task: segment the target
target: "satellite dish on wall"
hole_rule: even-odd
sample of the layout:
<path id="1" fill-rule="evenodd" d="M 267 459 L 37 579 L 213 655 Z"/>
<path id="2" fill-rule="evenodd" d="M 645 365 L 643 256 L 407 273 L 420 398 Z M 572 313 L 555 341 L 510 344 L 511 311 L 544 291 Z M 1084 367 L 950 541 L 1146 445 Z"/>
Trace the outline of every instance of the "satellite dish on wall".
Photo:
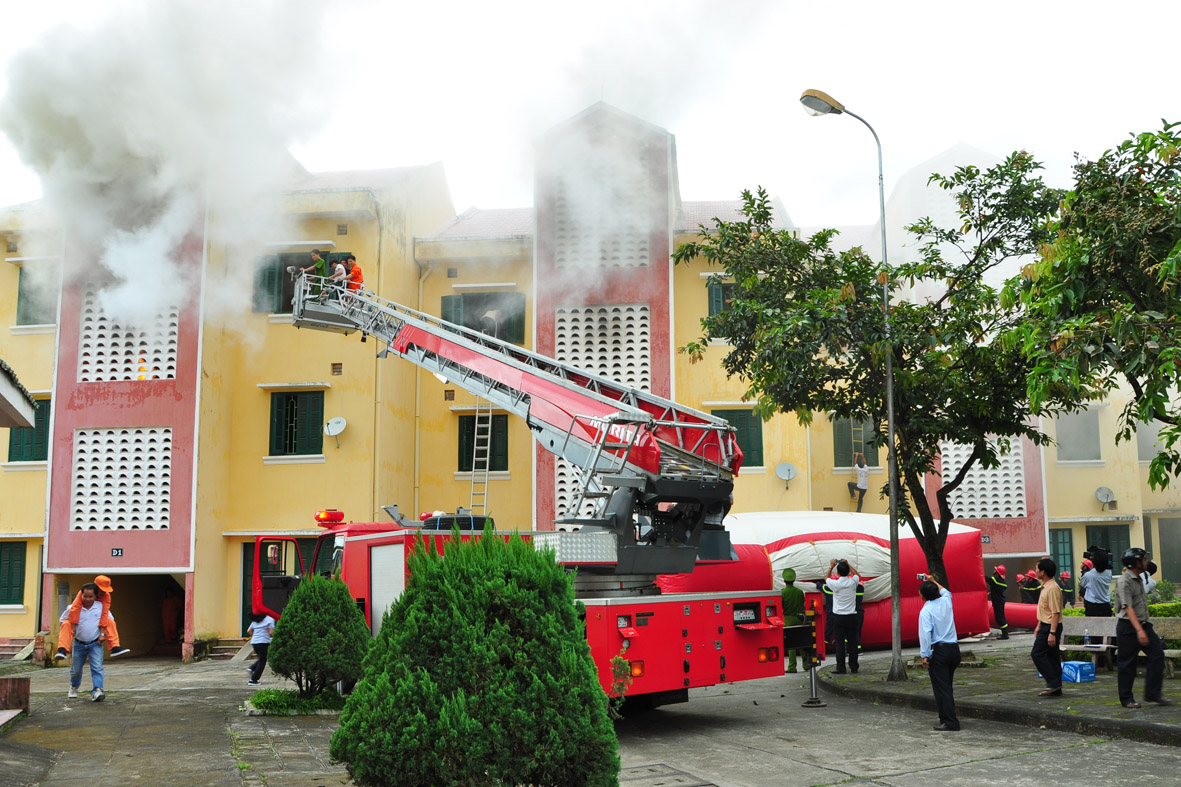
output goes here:
<path id="1" fill-rule="evenodd" d="M 347 425 L 346 419 L 342 417 L 333 417 L 327 421 L 323 430 L 325 435 L 336 437 L 337 446 L 339 449 L 339 440 L 338 435 L 344 431 Z"/>
<path id="2" fill-rule="evenodd" d="M 775 473 L 778 478 L 787 482 L 784 487 L 789 489 L 789 482 L 797 475 L 797 470 L 794 465 L 788 462 L 780 462 L 775 469 Z"/>
<path id="3" fill-rule="evenodd" d="M 1105 486 L 1101 486 L 1096 489 L 1095 495 L 1097 500 L 1101 502 L 1103 508 L 1105 509 L 1107 505 L 1115 500 L 1115 496 L 1113 490 Z"/>

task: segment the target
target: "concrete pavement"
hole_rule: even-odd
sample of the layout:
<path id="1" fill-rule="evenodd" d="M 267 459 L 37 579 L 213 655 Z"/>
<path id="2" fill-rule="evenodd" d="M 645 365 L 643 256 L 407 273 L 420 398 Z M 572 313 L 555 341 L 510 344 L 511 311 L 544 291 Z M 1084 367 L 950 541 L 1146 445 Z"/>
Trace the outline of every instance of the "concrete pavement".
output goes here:
<path id="1" fill-rule="evenodd" d="M 1087 734 L 965 717 L 962 733 L 932 733 L 935 712 L 822 693 L 828 707 L 806 710 L 800 705 L 809 695 L 806 673 L 693 691 L 689 703 L 662 708 L 618 722 L 623 787 L 696 786 L 788 787 L 845 783 L 898 786 L 1004 784 L 1008 787 L 1054 783 L 1136 782 L 1142 785 L 1174 784 L 1178 750 L 1091 731 Z M 346 769 L 328 762 L 329 739 L 337 724 L 334 717 L 286 718 L 246 716 L 241 707 L 254 690 L 245 686 L 245 668 L 225 662 L 206 662 L 185 666 L 177 662 L 135 658 L 107 663 L 107 701 L 67 700 L 68 672 L 64 667 L 33 671 L 32 714 L 0 735 L 0 785 L 277 785 L 348 785 Z M 865 679 L 888 667 L 889 653 L 871 653 L 864 656 Z M 1013 704 L 1036 704 L 1037 679 L 1030 672 Z M 1015 661 L 1028 649 L 1028 638 L 1009 643 Z M 957 673 L 957 690 L 968 693 L 967 669 Z M 916 679 L 914 697 L 929 696 L 929 684 Z M 264 688 L 287 685 L 273 675 L 266 676 Z M 991 644 L 977 646 L 995 658 Z M 1115 679 L 1100 677 L 1113 692 Z M 1146 714 L 1175 709 L 1143 709 Z"/>

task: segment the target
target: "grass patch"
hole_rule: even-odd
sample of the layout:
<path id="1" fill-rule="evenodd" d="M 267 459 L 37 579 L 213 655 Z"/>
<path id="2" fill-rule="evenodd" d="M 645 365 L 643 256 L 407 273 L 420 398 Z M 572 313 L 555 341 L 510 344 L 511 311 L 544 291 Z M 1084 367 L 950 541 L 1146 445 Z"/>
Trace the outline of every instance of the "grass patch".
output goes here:
<path id="1" fill-rule="evenodd" d="M 243 771 L 252 768 L 251 764 L 243 761 L 238 761 L 235 766 L 241 771 Z"/>
<path id="2" fill-rule="evenodd" d="M 269 713 L 280 714 L 311 715 L 320 710 L 343 710 L 346 699 L 330 687 L 315 698 L 301 699 L 296 690 L 278 689 L 261 689 L 254 694 L 251 701 L 255 708 Z"/>

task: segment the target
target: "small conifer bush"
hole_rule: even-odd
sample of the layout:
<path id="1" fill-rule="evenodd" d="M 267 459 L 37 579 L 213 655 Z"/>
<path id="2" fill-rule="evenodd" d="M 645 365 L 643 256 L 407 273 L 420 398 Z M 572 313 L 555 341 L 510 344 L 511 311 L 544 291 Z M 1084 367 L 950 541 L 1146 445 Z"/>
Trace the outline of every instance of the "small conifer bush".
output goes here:
<path id="1" fill-rule="evenodd" d="M 443 558 L 421 542 L 408 560 L 408 588 L 385 615 L 380 634 L 365 662 L 364 674 L 348 701 L 331 744 L 332 759 L 345 763 L 354 782 L 364 787 L 383 785 L 616 785 L 619 771 L 617 741 L 586 639 L 581 606 L 574 598 L 572 582 L 550 550 L 539 551 L 516 535 L 507 540 L 490 533 L 461 544 L 456 530 Z"/>
<path id="2" fill-rule="evenodd" d="M 371 644 L 371 638 L 363 616 L 342 581 L 309 574 L 299 583 L 275 627 L 269 654 L 269 664 L 274 672 L 292 680 L 297 684 L 300 698 L 314 698 L 337 681 L 354 681 L 361 675 L 363 662 Z"/>

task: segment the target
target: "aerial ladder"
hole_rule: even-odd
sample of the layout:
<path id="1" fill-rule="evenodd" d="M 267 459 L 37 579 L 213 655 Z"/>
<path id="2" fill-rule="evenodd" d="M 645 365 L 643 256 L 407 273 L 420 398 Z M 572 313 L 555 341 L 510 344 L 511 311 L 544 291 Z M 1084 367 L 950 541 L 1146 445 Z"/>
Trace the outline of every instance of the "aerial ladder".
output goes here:
<path id="1" fill-rule="evenodd" d="M 295 327 L 374 337 L 386 345 L 378 357 L 394 354 L 475 395 L 478 400 L 522 417 L 540 446 L 575 466 L 580 484 L 571 505 L 555 523 L 555 532 L 534 533 L 535 542 L 554 547 L 560 561 L 579 564 L 583 583 L 608 574 L 613 581 L 628 577 L 645 586 L 655 575 L 690 572 L 698 559 L 728 560 L 732 552 L 722 521 L 732 502 L 733 477 L 743 463 L 734 428 L 727 421 L 583 370 L 494 337 L 384 299 L 370 292 L 329 286 L 318 277 L 300 276 L 296 283 L 292 320 Z M 486 476 L 480 485 L 473 481 L 472 506 L 485 502 Z M 579 515 L 585 501 L 591 513 Z"/>

